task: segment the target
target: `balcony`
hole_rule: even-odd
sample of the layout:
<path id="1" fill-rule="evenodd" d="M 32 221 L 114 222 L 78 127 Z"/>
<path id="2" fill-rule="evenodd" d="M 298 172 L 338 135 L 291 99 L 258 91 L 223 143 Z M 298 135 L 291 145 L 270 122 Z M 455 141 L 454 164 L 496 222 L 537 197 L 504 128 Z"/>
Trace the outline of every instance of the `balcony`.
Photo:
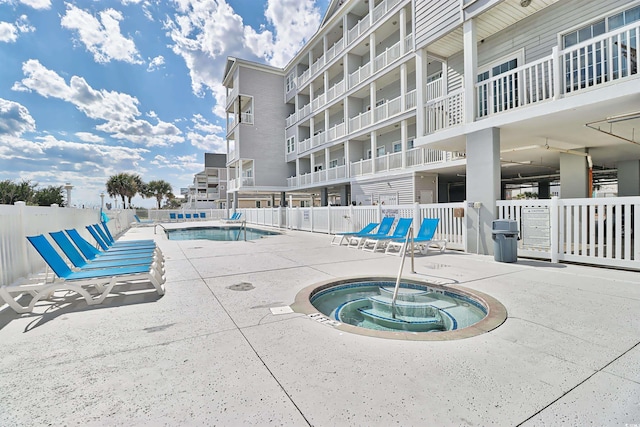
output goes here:
<path id="1" fill-rule="evenodd" d="M 228 108 L 233 101 L 237 96 L 239 91 L 238 88 L 237 83 L 231 90 L 228 94 L 226 100 L 226 107 Z"/>
<path id="2" fill-rule="evenodd" d="M 353 73 L 349 75 L 349 89 L 351 89 L 370 76 L 371 76 L 371 62 L 368 62 Z"/>
<path id="3" fill-rule="evenodd" d="M 330 48 L 327 51 L 325 55 L 326 57 L 326 62 L 329 62 L 343 51 L 345 46 L 344 41 L 344 39 L 340 39 Z"/>
<path id="4" fill-rule="evenodd" d="M 398 42 L 393 45 L 389 47 L 381 54 L 377 56 L 374 61 L 374 65 L 375 73 L 398 59 L 401 55 L 401 51 L 400 47 L 402 43 Z"/>
<path id="5" fill-rule="evenodd" d="M 475 84 L 475 119 L 482 119 L 494 115 L 563 97 L 572 96 L 614 81 L 638 77 L 637 58 L 635 54 L 640 37 L 640 23 L 636 22 L 562 50 L 555 47 L 550 55 Z M 441 79 L 427 84 L 426 123 L 426 133 L 432 133 L 463 123 L 464 97 L 463 88 L 448 94 L 437 96 L 443 89 Z"/>
<path id="6" fill-rule="evenodd" d="M 375 7 L 373 11 L 373 23 L 375 23 L 381 19 L 390 10 L 398 4 L 399 4 L 401 0 L 385 0 Z"/>
<path id="7" fill-rule="evenodd" d="M 318 111 L 320 107 L 324 105 L 326 100 L 326 95 L 327 94 L 323 93 L 322 94 L 314 98 L 312 102 L 311 103 L 311 107 L 312 111 Z"/>
<path id="8" fill-rule="evenodd" d="M 293 177 L 287 178 L 287 187 L 299 187 L 314 184 L 328 183 L 329 182 L 346 179 L 346 165 L 342 165 L 332 168 L 308 173 Z"/>
<path id="9" fill-rule="evenodd" d="M 286 118 L 286 126 L 287 128 L 292 126 L 292 125 L 296 123 L 297 119 L 297 115 L 295 112 Z"/>
<path id="10" fill-rule="evenodd" d="M 355 40 L 361 35 L 364 34 L 371 25 L 370 16 L 367 14 L 356 23 L 352 28 L 348 30 L 347 38 L 349 45 Z"/>
<path id="11" fill-rule="evenodd" d="M 330 102 L 345 93 L 345 84 L 344 80 L 342 80 L 331 87 L 327 93 L 327 102 Z"/>
<path id="12" fill-rule="evenodd" d="M 252 124 L 254 123 L 253 118 L 254 120 L 254 117 L 252 113 L 241 113 L 240 116 L 240 123 L 253 125 Z"/>
<path id="13" fill-rule="evenodd" d="M 414 90 L 405 95 L 406 99 L 405 110 L 402 109 L 402 95 L 374 108 L 372 117 L 371 111 L 360 113 L 359 115 L 349 119 L 349 132 L 356 132 L 366 127 L 394 116 L 415 107 L 416 94 Z"/>

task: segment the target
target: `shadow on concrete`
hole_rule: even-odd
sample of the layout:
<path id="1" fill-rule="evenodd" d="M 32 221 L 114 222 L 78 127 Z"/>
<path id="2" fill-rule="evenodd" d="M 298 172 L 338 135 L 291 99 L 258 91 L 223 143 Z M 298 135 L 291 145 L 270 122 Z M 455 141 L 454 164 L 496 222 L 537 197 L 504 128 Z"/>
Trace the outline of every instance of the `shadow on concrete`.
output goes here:
<path id="1" fill-rule="evenodd" d="M 12 321 L 21 318 L 33 318 L 23 332 L 28 332 L 59 317 L 70 313 L 132 305 L 149 303 L 158 301 L 162 296 L 157 293 L 154 288 L 149 288 L 150 284 L 142 283 L 134 283 L 117 287 L 118 291 L 112 291 L 102 304 L 94 305 L 88 305 L 83 297 L 71 291 L 57 291 L 52 298 L 39 300 L 32 313 L 17 314 L 13 309 L 7 306 L 0 312 L 0 331 Z M 21 305 L 26 306 L 31 302 L 31 295 L 23 294 L 17 300 Z"/>

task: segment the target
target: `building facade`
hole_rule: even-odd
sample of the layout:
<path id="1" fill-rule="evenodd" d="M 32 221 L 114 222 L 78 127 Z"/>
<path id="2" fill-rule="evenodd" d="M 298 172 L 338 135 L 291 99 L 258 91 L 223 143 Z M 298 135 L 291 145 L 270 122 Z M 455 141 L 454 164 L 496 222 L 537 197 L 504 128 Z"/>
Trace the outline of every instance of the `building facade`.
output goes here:
<path id="1" fill-rule="evenodd" d="M 186 206 L 190 208 L 201 208 L 222 209 L 226 208 L 227 171 L 226 166 L 226 154 L 204 153 L 204 170 L 194 175 L 193 184 L 189 186 L 185 194 Z"/>
<path id="2" fill-rule="evenodd" d="M 476 207 L 467 220 L 489 231 L 495 215 L 495 201 L 502 199 L 510 188 L 534 188 L 539 198 L 548 198 L 557 185 L 562 198 L 590 197 L 598 186 L 618 182 L 619 195 L 640 195 L 640 83 L 638 79 L 637 50 L 640 37 L 640 0 L 332 0 L 320 28 L 283 70 L 230 58 L 226 66 L 224 83 L 227 88 L 228 134 L 227 168 L 234 181 L 229 190 L 235 195 L 269 191 L 286 201 L 287 194 L 319 200 L 321 204 L 425 203 L 469 200 Z"/>

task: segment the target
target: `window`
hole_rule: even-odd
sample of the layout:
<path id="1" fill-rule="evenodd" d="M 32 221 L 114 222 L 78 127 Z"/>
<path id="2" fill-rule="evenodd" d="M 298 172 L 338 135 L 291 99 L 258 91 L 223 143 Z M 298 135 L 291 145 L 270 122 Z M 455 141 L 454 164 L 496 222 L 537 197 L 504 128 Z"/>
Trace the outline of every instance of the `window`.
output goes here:
<path id="1" fill-rule="evenodd" d="M 255 202 L 256 208 L 260 208 L 261 206 L 261 201 L 257 201 Z"/>
<path id="2" fill-rule="evenodd" d="M 330 160 L 329 164 L 329 168 L 334 168 L 338 166 L 338 160 L 336 159 L 332 160 Z"/>
<path id="3" fill-rule="evenodd" d="M 402 146 L 401 142 L 397 142 L 393 144 L 393 153 L 396 153 L 401 151 L 402 150 Z"/>
<path id="4" fill-rule="evenodd" d="M 377 147 L 376 152 L 376 157 L 380 157 L 385 155 L 386 152 L 385 147 L 386 146 L 380 146 L 382 147 Z"/>
<path id="5" fill-rule="evenodd" d="M 371 159 L 372 156 L 371 155 L 372 153 L 370 149 L 368 149 L 366 153 L 366 155 L 365 159 Z"/>
<path id="6" fill-rule="evenodd" d="M 286 79 L 286 92 L 288 92 L 296 88 L 296 81 L 295 72 L 293 72 L 289 74 Z"/>
<path id="7" fill-rule="evenodd" d="M 286 140 L 286 149 L 287 154 L 295 152 L 295 136 L 292 136 Z"/>
<path id="8" fill-rule="evenodd" d="M 323 165 L 322 164 L 318 164 L 314 166 L 314 170 L 315 172 L 320 171 L 323 169 Z"/>
<path id="9" fill-rule="evenodd" d="M 412 138 L 413 139 L 409 139 L 407 143 L 407 150 L 415 148 L 414 147 L 414 139 Z"/>

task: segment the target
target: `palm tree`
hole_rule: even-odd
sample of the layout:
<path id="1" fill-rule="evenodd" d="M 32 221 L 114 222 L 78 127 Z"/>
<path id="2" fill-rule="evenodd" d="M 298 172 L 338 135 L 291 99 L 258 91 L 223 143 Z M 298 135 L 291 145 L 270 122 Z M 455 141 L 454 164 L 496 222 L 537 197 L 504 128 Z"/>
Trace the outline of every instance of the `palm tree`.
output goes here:
<path id="1" fill-rule="evenodd" d="M 144 189 L 145 185 L 141 178 L 138 174 L 125 174 L 128 176 L 127 181 L 126 194 L 128 201 L 129 208 L 131 208 L 131 199 L 138 193 L 144 194 Z"/>
<path id="2" fill-rule="evenodd" d="M 169 198 L 172 193 L 172 186 L 167 182 L 163 180 L 155 180 L 149 182 L 146 186 L 144 195 L 147 197 L 155 197 L 157 201 L 157 206 L 159 210 L 161 207 L 161 202 L 164 197 Z"/>
<path id="3" fill-rule="evenodd" d="M 123 207 L 125 206 L 125 199 L 126 195 L 125 191 L 126 187 L 127 175 L 126 173 L 120 173 L 110 177 L 107 182 L 106 185 L 107 192 L 109 196 L 115 198 L 119 196 L 122 199 Z"/>

